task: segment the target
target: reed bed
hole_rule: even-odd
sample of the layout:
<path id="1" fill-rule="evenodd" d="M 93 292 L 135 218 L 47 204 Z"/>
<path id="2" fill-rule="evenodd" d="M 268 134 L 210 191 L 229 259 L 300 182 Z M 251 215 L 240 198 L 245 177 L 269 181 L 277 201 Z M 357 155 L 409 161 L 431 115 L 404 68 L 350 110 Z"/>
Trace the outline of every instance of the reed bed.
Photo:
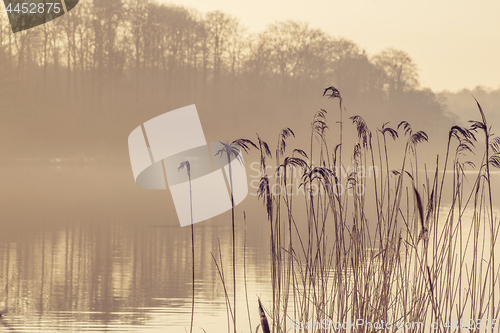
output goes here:
<path id="1" fill-rule="evenodd" d="M 429 139 L 424 131 L 415 131 L 405 120 L 393 129 L 385 122 L 381 128 L 371 131 L 361 116 L 349 117 L 349 123 L 356 127 L 358 141 L 349 145 L 343 142 L 345 128 L 342 96 L 336 88 L 330 86 L 323 94 L 339 105 L 336 111 L 319 110 L 312 120 L 309 151 L 289 148 L 289 140 L 295 133 L 287 127 L 280 132 L 274 155 L 267 143 L 259 137 L 257 145 L 260 151 L 261 178 L 258 193 L 266 209 L 270 232 L 271 279 L 273 296 L 270 300 L 260 300 L 267 315 L 271 332 L 395 331 L 493 331 L 500 326 L 491 320 L 499 318 L 500 305 L 499 262 L 494 256 L 500 254 L 498 242 L 500 223 L 494 211 L 492 194 L 491 167 L 500 168 L 500 139 L 492 135 L 481 107 L 477 104 L 481 121 L 470 121 L 470 127 L 453 126 L 449 131 L 445 161 L 437 159 L 434 166 L 430 169 L 418 159 L 419 148 Z M 402 159 L 394 162 L 388 152 L 392 140 L 404 140 Z M 327 118 L 338 113 L 335 129 L 329 131 Z M 473 153 L 483 157 L 477 166 L 467 160 Z M 268 174 L 266 165 L 272 156 L 276 173 Z M 372 178 L 361 174 L 363 170 L 379 170 Z M 465 171 L 475 173 L 471 185 Z M 442 205 L 443 196 L 452 204 Z M 383 324 L 392 323 L 391 329 Z M 328 137 L 333 131 L 335 138 Z"/>

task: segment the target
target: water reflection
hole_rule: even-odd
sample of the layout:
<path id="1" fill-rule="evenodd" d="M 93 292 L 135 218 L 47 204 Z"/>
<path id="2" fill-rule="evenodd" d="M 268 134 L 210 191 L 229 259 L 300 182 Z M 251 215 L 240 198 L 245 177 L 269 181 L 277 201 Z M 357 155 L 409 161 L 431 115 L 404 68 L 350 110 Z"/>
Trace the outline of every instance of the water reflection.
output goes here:
<path id="1" fill-rule="evenodd" d="M 191 305 L 191 265 L 190 228 L 179 228 L 169 191 L 149 191 L 136 188 L 128 166 L 82 168 L 75 166 L 56 169 L 27 166 L 23 168 L 8 166 L 2 168 L 0 179 L 4 189 L 0 194 L 0 305 L 4 301 L 8 312 L 0 322 L 0 330 L 20 332 L 37 330 L 165 332 L 184 332 L 189 329 Z M 231 239 L 230 212 L 212 220 L 195 225 L 195 277 L 196 281 L 195 332 L 219 332 L 227 330 L 227 316 L 223 288 L 210 253 L 216 254 L 220 246 L 225 264 L 226 277 L 230 284 Z M 264 210 L 255 198 L 249 197 L 237 210 L 237 259 L 238 309 L 240 331 L 248 331 L 243 270 L 243 251 L 246 250 L 246 275 L 253 330 L 258 322 L 256 296 L 260 295 L 264 303 L 272 298 L 270 290 L 269 233 Z M 241 217 L 243 209 L 247 211 L 248 225 L 245 232 L 245 225 Z"/>
<path id="2" fill-rule="evenodd" d="M 107 224 L 85 226 L 80 224 L 60 230 L 38 233 L 12 243 L 2 243 L 0 247 L 1 282 L 5 287 L 4 295 L 8 311 L 8 320 L 17 326 L 46 325 L 48 318 L 52 327 L 65 325 L 73 321 L 106 327 L 117 325 L 125 327 L 140 325 L 147 325 L 151 315 L 158 309 L 168 314 L 179 313 L 177 317 L 171 316 L 168 323 L 184 325 L 191 306 L 191 257 L 188 230 L 159 227 Z M 223 291 L 209 253 L 217 251 L 217 236 L 222 240 L 223 258 L 229 258 L 228 232 L 219 228 L 200 227 L 195 229 L 196 261 L 196 281 L 197 313 L 203 312 L 210 314 L 216 304 L 224 311 Z M 259 283 L 259 278 L 264 272 L 257 273 L 260 267 L 265 268 L 265 263 L 256 260 L 259 256 L 255 249 L 249 252 L 249 274 L 252 284 Z M 243 262 L 240 250 L 240 257 L 238 262 Z M 260 281 L 265 286 L 265 278 Z"/>
<path id="3" fill-rule="evenodd" d="M 144 191 L 136 188 L 127 170 L 101 170 L 87 171 L 75 170 L 57 171 L 48 169 L 42 170 L 9 171 L 5 181 L 10 184 L 10 195 L 3 194 L 2 210 L 4 216 L 0 241 L 0 291 L 0 295 L 5 302 L 8 312 L 3 320 L 4 328 L 20 330 L 46 329 L 80 330 L 155 331 L 182 332 L 189 328 L 191 305 L 191 265 L 190 228 L 180 228 L 175 216 L 168 215 L 165 191 Z M 220 246 L 228 275 L 231 255 L 230 223 L 225 214 L 218 219 L 195 225 L 195 267 L 196 308 L 195 327 L 202 327 L 208 331 L 225 327 L 227 322 L 223 288 L 210 253 L 217 253 Z M 247 235 L 248 246 L 243 250 L 245 240 L 244 223 L 241 219 L 237 221 L 238 234 L 237 269 L 239 294 L 238 307 L 242 314 L 246 313 L 243 284 L 243 251 L 246 250 L 246 259 L 249 299 L 255 303 L 257 294 L 266 296 L 268 285 L 268 239 L 262 231 L 254 228 Z M 241 314 L 242 327 L 248 327 L 248 319 Z M 256 308 L 251 310 L 256 322 L 258 318 Z M 141 199 L 136 192 L 147 197 Z"/>

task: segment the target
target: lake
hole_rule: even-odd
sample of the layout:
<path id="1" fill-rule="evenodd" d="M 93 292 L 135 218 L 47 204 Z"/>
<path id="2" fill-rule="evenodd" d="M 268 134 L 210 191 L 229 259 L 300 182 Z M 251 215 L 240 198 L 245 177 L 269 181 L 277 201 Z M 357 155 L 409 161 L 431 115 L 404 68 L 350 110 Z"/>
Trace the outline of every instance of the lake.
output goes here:
<path id="1" fill-rule="evenodd" d="M 0 330 L 16 332 L 47 331 L 77 331 L 190 332 L 192 286 L 191 277 L 191 228 L 179 226 L 172 200 L 168 191 L 144 190 L 136 186 L 129 166 L 40 166 L 27 163 L 21 166 L 11 165 L 1 167 L 0 222 L 0 308 L 5 307 L 7 311 L 0 323 Z M 254 196 L 250 195 L 236 210 L 236 234 L 237 316 L 239 332 L 249 332 L 249 316 L 253 333 L 258 323 L 257 296 L 267 307 L 272 300 L 269 252 L 269 228 L 264 209 Z M 194 332 L 226 332 L 228 325 L 224 286 L 213 257 L 222 265 L 230 299 L 232 300 L 231 235 L 231 216 L 229 212 L 194 226 L 195 260 L 195 303 Z M 500 184 L 500 175 L 494 174 L 494 185 Z M 499 186 L 494 186 L 497 199 Z M 242 219 L 244 210 L 248 220 Z"/>

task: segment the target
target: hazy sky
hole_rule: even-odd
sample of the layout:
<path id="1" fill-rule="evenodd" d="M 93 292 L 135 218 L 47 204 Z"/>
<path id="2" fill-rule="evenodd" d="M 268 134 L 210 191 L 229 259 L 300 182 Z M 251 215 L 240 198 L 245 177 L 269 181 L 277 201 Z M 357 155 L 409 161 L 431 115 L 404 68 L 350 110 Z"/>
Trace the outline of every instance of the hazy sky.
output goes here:
<path id="1" fill-rule="evenodd" d="M 421 84 L 434 90 L 472 88 L 478 85 L 494 88 L 500 88 L 500 0 L 311 0 L 164 0 L 159 0 L 198 9 L 203 12 L 214 10 L 220 10 L 238 17 L 252 32 L 263 31 L 266 25 L 275 21 L 290 19 L 310 22 L 313 27 L 320 28 L 332 35 L 349 38 L 365 49 L 371 55 L 387 47 L 394 47 L 408 52 L 418 65 Z"/>

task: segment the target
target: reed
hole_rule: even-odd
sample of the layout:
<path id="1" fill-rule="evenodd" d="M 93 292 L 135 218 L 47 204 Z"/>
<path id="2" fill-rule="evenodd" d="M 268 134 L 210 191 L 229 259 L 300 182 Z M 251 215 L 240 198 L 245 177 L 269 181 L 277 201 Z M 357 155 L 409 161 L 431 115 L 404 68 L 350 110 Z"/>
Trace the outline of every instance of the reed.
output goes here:
<path id="1" fill-rule="evenodd" d="M 192 195 L 191 182 L 191 167 L 189 161 L 184 161 L 179 164 L 178 171 L 180 171 L 185 168 L 188 176 L 189 189 L 190 199 L 190 208 L 191 230 L 191 236 L 192 258 L 192 305 L 191 316 L 190 333 L 192 333 L 193 327 L 194 317 L 195 295 L 195 267 L 194 260 L 195 262 L 194 239 L 194 232 L 193 209 Z"/>
<path id="2" fill-rule="evenodd" d="M 344 140 L 343 114 L 345 110 L 340 92 L 334 87 L 328 87 L 323 95 L 339 101 L 340 118 L 338 140 L 329 139 L 328 112 L 322 109 L 315 113 L 311 126 L 309 153 L 299 148 L 292 149 L 287 141 L 296 134 L 288 127 L 279 132 L 275 155 L 275 174 L 267 174 L 267 158 L 273 158 L 268 143 L 257 134 L 258 146 L 247 140 L 239 140 L 226 144 L 219 154 L 228 158 L 239 155 L 238 146 L 246 151 L 252 146 L 259 150 L 261 177 L 257 196 L 263 201 L 270 229 L 270 278 L 273 295 L 268 310 L 258 301 L 261 324 L 256 327 L 264 332 L 331 332 L 343 329 L 338 324 L 355 322 L 357 331 L 432 331 L 445 332 L 466 329 L 473 331 L 495 331 L 500 310 L 499 293 L 500 266 L 495 261 L 495 253 L 499 251 L 498 238 L 500 223 L 495 214 L 492 195 L 491 167 L 500 168 L 500 138 L 493 137 L 480 104 L 476 100 L 481 120 L 471 122 L 470 128 L 454 126 L 449 130 L 444 163 L 439 164 L 439 155 L 430 173 L 427 164 L 419 162 L 419 147 L 429 140 L 424 131 L 415 131 L 407 121 L 401 121 L 395 129 L 384 123 L 374 136 L 363 118 L 357 115 L 348 118 L 356 128 L 357 140 L 351 143 L 351 154 Z M 236 332 L 235 235 L 233 203 L 232 218 L 233 256 L 233 307 L 227 293 L 220 249 L 220 263 L 214 258 L 224 289 L 228 311 L 228 331 L 231 321 Z M 483 132 L 485 140 L 483 156 L 478 169 L 468 158 L 478 152 L 476 134 Z M 402 138 L 400 161 L 389 154 Z M 394 326 L 372 327 L 373 323 L 390 323 Z M 232 203 L 232 174 L 229 166 L 229 179 Z M 245 295 L 248 309 L 247 285 L 245 280 Z M 298 178 L 301 182 L 297 188 L 293 185 Z M 282 189 L 277 193 L 271 192 L 271 188 Z M 246 281 L 246 260 L 243 273 Z M 438 322 L 434 328 L 428 324 Z"/>
<path id="3" fill-rule="evenodd" d="M 477 102 L 482 121 L 472 121 L 470 128 L 455 126 L 450 128 L 444 164 L 440 165 L 438 156 L 431 172 L 419 160 L 418 148 L 429 140 L 424 131 L 414 131 L 408 122 L 402 120 L 396 130 L 384 123 L 374 136 L 361 116 L 349 117 L 355 127 L 358 139 L 352 143 L 352 152 L 349 157 L 341 155 L 348 149 L 343 141 L 342 115 L 345 111 L 340 93 L 334 86 L 324 90 L 324 96 L 339 100 L 340 116 L 339 138 L 336 142 L 328 137 L 327 110 L 320 110 L 315 114 L 311 127 L 309 154 L 300 149 L 291 149 L 287 141 L 295 133 L 287 127 L 279 133 L 275 162 L 276 174 L 268 175 L 266 171 L 266 157 L 271 157 L 268 144 L 258 136 L 262 174 L 258 194 L 263 201 L 270 227 L 271 282 L 273 295 L 268 312 L 271 332 L 331 332 L 340 330 L 333 323 L 355 322 L 360 319 L 373 323 L 428 323 L 424 327 L 410 331 L 431 331 L 429 323 L 438 321 L 437 332 L 456 331 L 466 328 L 475 331 L 493 331 L 491 319 L 497 319 L 500 310 L 498 283 L 500 267 L 495 261 L 495 254 L 500 248 L 497 242 L 500 226 L 494 210 L 490 167 L 500 168 L 500 139 L 493 137 L 481 107 Z M 466 158 L 475 152 L 476 132 L 482 132 L 485 137 L 484 155 L 472 186 L 468 187 L 467 169 L 476 167 Z M 400 161 L 390 161 L 388 151 L 394 151 L 386 136 L 396 141 L 406 137 Z M 376 330 L 367 324 L 355 327 L 360 332 Z M 299 176 L 301 182 L 296 189 L 292 185 Z M 314 327 L 303 327 L 297 323 L 311 323 Z M 278 193 L 271 193 L 270 188 L 284 189 Z M 367 178 L 367 170 L 378 172 Z M 442 205 L 443 197 L 450 204 Z M 344 164 L 348 159 L 353 168 Z M 397 331 L 385 327 L 384 331 Z"/>
<path id="4" fill-rule="evenodd" d="M 231 163 L 232 159 L 236 159 L 239 163 L 243 163 L 242 159 L 240 155 L 240 150 L 247 152 L 249 151 L 250 147 L 259 148 L 250 140 L 241 138 L 230 143 L 228 142 L 221 142 L 222 148 L 216 152 L 215 156 L 226 157 L 229 171 L 229 186 L 230 190 L 231 212 L 232 240 L 232 254 L 233 288 L 233 313 L 232 311 L 233 327 L 234 333 L 236 333 L 236 297 L 236 255 L 235 232 L 235 209 L 233 193 L 233 187 L 232 168 Z M 220 264 L 222 268 L 222 256 L 221 258 Z M 221 278 L 224 284 L 223 276 L 221 274 Z"/>

